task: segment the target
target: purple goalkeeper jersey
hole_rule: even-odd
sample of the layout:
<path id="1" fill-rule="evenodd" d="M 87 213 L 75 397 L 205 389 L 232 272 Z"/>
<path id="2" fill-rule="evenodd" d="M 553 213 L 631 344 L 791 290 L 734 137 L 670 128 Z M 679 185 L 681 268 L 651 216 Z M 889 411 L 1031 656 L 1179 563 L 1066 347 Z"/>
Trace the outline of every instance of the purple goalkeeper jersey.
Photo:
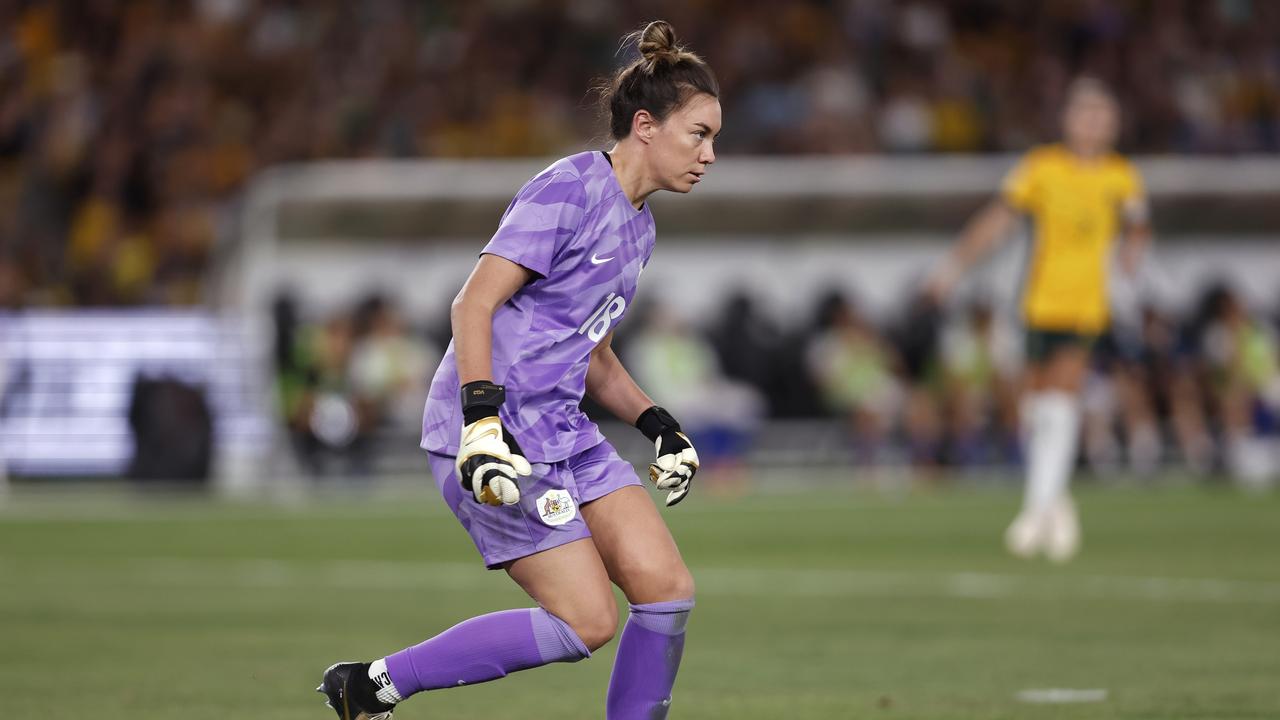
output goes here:
<path id="1" fill-rule="evenodd" d="M 630 308 L 642 268 L 648 261 L 655 243 L 655 225 L 647 204 L 638 211 L 629 202 L 614 174 L 609 158 L 601 152 L 585 152 L 562 159 L 539 173 L 520 190 L 502 217 L 499 228 L 482 252 L 506 258 L 538 274 L 495 312 L 492 325 L 492 381 L 506 386 L 506 401 L 499 413 L 503 424 L 513 434 L 530 462 L 556 463 L 593 447 L 605 438 L 581 410 L 590 353 Z M 453 456 L 458 452 L 462 418 L 459 380 L 452 341 L 431 383 L 425 408 L 421 446 L 429 451 Z"/>

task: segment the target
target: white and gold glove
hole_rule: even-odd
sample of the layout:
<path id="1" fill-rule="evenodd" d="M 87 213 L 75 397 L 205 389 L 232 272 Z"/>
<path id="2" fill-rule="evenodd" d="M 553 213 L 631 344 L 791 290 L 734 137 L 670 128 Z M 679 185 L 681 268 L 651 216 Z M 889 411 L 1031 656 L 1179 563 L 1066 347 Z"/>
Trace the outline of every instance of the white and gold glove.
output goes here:
<path id="1" fill-rule="evenodd" d="M 464 489 L 471 491 L 476 502 L 493 506 L 513 505 L 519 502 L 520 494 L 517 478 L 531 475 L 533 469 L 512 435 L 504 428 L 498 415 L 498 410 L 506 396 L 502 387 L 485 380 L 466 384 L 462 389 L 464 418 L 459 452 L 455 462 L 459 480 Z"/>
<path id="2" fill-rule="evenodd" d="M 665 504 L 670 507 L 680 502 L 689 492 L 692 479 L 699 466 L 698 456 L 689 439 L 681 430 L 679 423 L 664 408 L 653 406 L 640 415 L 635 424 L 655 445 L 657 458 L 649 467 L 650 478 L 657 488 L 669 491 Z"/>

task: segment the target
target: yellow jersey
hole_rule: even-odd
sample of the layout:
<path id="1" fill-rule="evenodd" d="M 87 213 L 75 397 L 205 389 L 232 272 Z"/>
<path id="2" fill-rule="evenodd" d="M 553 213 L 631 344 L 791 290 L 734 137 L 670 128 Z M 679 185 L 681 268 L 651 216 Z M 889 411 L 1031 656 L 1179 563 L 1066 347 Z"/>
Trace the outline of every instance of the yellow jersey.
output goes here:
<path id="1" fill-rule="evenodd" d="M 1058 144 L 1033 149 L 1005 176 L 1001 193 L 1005 203 L 1031 216 L 1035 230 L 1023 295 L 1023 309 L 1027 326 L 1032 329 L 1097 334 L 1106 329 L 1109 314 L 1108 271 L 1112 244 L 1127 208 L 1142 208 L 1144 193 L 1141 177 L 1132 164 L 1115 153 L 1092 159 L 1081 158 Z"/>

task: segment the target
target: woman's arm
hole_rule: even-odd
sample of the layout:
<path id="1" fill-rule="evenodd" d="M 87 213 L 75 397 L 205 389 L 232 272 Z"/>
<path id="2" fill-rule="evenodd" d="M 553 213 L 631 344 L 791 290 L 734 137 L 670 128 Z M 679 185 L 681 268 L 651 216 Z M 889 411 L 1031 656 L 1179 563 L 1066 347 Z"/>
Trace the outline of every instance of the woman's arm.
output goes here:
<path id="1" fill-rule="evenodd" d="M 461 386 L 479 380 L 493 381 L 492 364 L 492 318 L 497 309 L 535 276 L 533 272 L 507 259 L 491 254 L 483 254 L 451 306 L 450 316 L 455 348 L 455 357 Z"/>
<path id="2" fill-rule="evenodd" d="M 596 347 L 591 353 L 586 380 L 586 394 L 592 399 L 624 422 L 633 425 L 644 411 L 655 405 L 654 401 L 639 387 L 611 348 L 612 330 Z"/>
<path id="3" fill-rule="evenodd" d="M 926 291 L 937 300 L 945 298 L 959 279 L 978 261 L 1007 239 L 1018 217 L 1017 211 L 1004 200 L 999 198 L 991 201 L 966 224 L 959 239 L 945 261 L 932 275 L 927 282 Z"/>
<path id="4" fill-rule="evenodd" d="M 679 423 L 664 409 L 657 407 L 651 398 L 639 388 L 611 348 L 612 330 L 591 353 L 586 380 L 587 395 L 622 420 L 636 427 L 654 443 L 657 456 L 655 462 L 650 465 L 649 476 L 657 488 L 668 491 L 665 503 L 669 508 L 686 498 L 691 486 L 691 481 L 699 466 L 698 456 L 689 439 L 681 430 Z"/>

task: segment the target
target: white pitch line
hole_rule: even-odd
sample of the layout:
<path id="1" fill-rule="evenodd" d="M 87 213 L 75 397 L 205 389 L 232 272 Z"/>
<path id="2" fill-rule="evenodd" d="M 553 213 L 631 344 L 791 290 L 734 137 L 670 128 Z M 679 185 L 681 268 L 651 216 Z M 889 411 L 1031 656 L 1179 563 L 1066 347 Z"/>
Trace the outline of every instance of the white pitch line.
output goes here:
<path id="1" fill-rule="evenodd" d="M 982 600 L 1037 596 L 1135 600 L 1157 602 L 1192 602 L 1280 604 L 1280 582 L 1123 576 L 1028 576 L 975 572 L 879 571 L 779 568 L 693 568 L 700 594 L 748 597 L 778 596 L 800 598 L 866 597 L 939 598 Z M 88 560 L 72 560 L 60 568 L 57 560 L 41 559 L 39 563 L 0 558 L 0 582 L 8 576 L 25 583 L 81 584 L 99 575 L 154 586 L 231 586 L 247 588 L 282 588 L 286 587 L 395 589 L 474 590 L 501 582 L 501 574 L 485 572 L 479 563 L 447 563 L 345 560 L 313 562 L 266 558 L 225 560 L 205 558 L 130 558 L 100 566 Z"/>
<path id="2" fill-rule="evenodd" d="M 1102 702 L 1108 698 L 1108 691 L 1102 688 L 1084 689 L 1058 688 L 1046 688 L 1042 689 L 1028 689 L 1017 692 L 1015 696 L 1021 702 L 1036 704 L 1056 704 Z"/>

